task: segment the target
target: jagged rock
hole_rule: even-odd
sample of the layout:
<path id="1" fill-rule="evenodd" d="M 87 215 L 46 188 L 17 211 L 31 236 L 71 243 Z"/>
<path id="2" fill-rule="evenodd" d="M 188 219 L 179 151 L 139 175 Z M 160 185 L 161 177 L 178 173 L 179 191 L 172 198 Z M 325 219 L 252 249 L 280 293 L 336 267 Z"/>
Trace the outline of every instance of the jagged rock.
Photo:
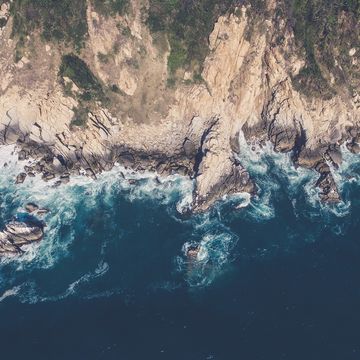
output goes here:
<path id="1" fill-rule="evenodd" d="M 42 176 L 42 179 L 46 181 L 49 181 L 55 178 L 55 174 L 53 173 L 48 172 L 44 172 Z"/>
<path id="2" fill-rule="evenodd" d="M 35 173 L 31 172 L 30 171 L 27 175 L 30 177 L 35 177 Z"/>
<path id="3" fill-rule="evenodd" d="M 37 204 L 33 203 L 29 202 L 31 203 L 27 203 L 25 206 L 25 210 L 30 213 L 31 213 L 39 209 L 39 206 Z"/>
<path id="4" fill-rule="evenodd" d="M 70 182 L 70 174 L 68 173 L 64 173 L 66 174 L 62 174 L 60 177 L 61 183 L 66 184 Z"/>
<path id="5" fill-rule="evenodd" d="M 350 142 L 351 143 L 347 143 L 346 146 L 348 149 L 350 151 L 355 154 L 359 154 L 360 152 L 360 145 L 358 143 Z"/>
<path id="6" fill-rule="evenodd" d="M 87 168 L 85 169 L 86 175 L 86 176 L 90 177 L 94 179 L 96 179 L 96 175 L 92 168 Z"/>
<path id="7" fill-rule="evenodd" d="M 18 160 L 22 161 L 28 159 L 28 154 L 25 150 L 21 150 L 18 154 Z"/>
<path id="8" fill-rule="evenodd" d="M 13 244 L 20 246 L 41 240 L 43 236 L 43 231 L 42 227 L 38 226 L 28 223 L 16 221 L 13 221 L 5 225 L 5 229 L 3 231 L 8 237 Z"/>
<path id="9" fill-rule="evenodd" d="M 103 171 L 109 171 L 113 168 L 114 164 L 112 162 L 101 160 L 100 162 L 100 166 Z"/>
<path id="10" fill-rule="evenodd" d="M 279 152 L 283 152 L 283 153 L 292 151 L 294 149 L 298 135 L 298 133 L 296 129 L 285 129 L 279 128 L 281 129 L 272 128 L 274 129 L 269 130 L 269 139 L 273 142 L 275 151 Z"/>
<path id="11" fill-rule="evenodd" d="M 43 166 L 40 162 L 37 162 L 34 167 L 34 171 L 38 172 L 36 173 L 40 173 L 42 172 L 44 167 Z"/>
<path id="12" fill-rule="evenodd" d="M 337 203 L 341 201 L 341 198 L 338 191 L 336 184 L 332 175 L 330 172 L 325 172 L 320 175 L 320 177 L 315 185 L 321 190 L 320 194 L 320 198 L 323 202 L 332 203 Z"/>
<path id="13" fill-rule="evenodd" d="M 49 211 L 49 209 L 44 208 L 40 208 L 39 210 L 38 208 L 37 215 L 43 215 L 48 213 Z"/>
<path id="14" fill-rule="evenodd" d="M 16 184 L 20 184 L 24 182 L 26 178 L 27 174 L 25 173 L 19 173 L 21 174 L 17 175 L 16 180 Z"/>
<path id="15" fill-rule="evenodd" d="M 189 246 L 186 252 L 186 255 L 189 261 L 196 261 L 197 259 L 198 254 L 200 250 L 200 246 L 198 245 L 192 245 L 190 246 Z"/>
<path id="16" fill-rule="evenodd" d="M 329 158 L 336 167 L 339 167 L 342 163 L 342 155 L 340 150 L 334 147 L 328 150 L 327 154 Z"/>
<path id="17" fill-rule="evenodd" d="M 26 173 L 33 172 L 34 171 L 34 167 L 26 165 L 25 164 L 24 169 Z"/>

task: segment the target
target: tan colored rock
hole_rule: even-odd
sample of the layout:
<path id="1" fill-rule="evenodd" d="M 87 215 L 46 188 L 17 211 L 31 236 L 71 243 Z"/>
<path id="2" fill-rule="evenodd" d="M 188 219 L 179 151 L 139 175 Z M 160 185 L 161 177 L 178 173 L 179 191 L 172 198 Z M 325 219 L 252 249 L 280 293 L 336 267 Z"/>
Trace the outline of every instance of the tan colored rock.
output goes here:
<path id="1" fill-rule="evenodd" d="M 88 162 L 100 163 L 102 158 L 111 165 L 118 157 L 130 164 L 138 163 L 138 167 L 172 171 L 174 163 L 181 169 L 196 177 L 194 205 L 199 210 L 205 210 L 219 198 L 238 191 L 253 191 L 253 185 L 241 164 L 241 150 L 232 143 L 244 127 L 257 136 L 271 140 L 277 151 L 288 152 L 300 144 L 298 165 L 312 168 L 322 161 L 327 145 L 342 142 L 349 127 L 356 127 L 360 120 L 360 102 L 356 96 L 351 96 L 343 89 L 329 100 L 318 98 L 310 99 L 295 90 L 291 78 L 300 72 L 305 60 L 295 50 L 294 35 L 284 22 L 265 20 L 249 34 L 249 21 L 245 7 L 241 8 L 240 16 L 228 15 L 219 18 L 209 39 L 210 51 L 204 63 L 201 84 L 179 85 L 174 89 L 167 87 L 167 61 L 169 46 L 166 38 L 153 38 L 143 20 L 139 1 L 132 1 L 129 15 L 103 18 L 89 6 L 87 12 L 89 36 L 82 56 L 96 76 L 109 88 L 116 84 L 122 93 L 113 96 L 107 109 L 95 103 L 85 128 L 69 127 L 78 101 L 64 95 L 62 87 L 57 80 L 62 49 L 54 45 L 38 54 L 27 54 L 21 65 L 15 66 L 12 59 L 15 45 L 7 28 L 1 38 L 0 68 L 2 75 L 0 82 L 0 135 L 6 134 L 4 142 L 16 141 L 17 137 L 26 135 L 29 141 L 50 146 L 53 155 L 59 155 L 85 169 L 89 168 Z M 284 35 L 283 45 L 275 47 L 272 40 L 281 31 Z M 42 41 L 34 36 L 34 46 L 43 49 Z M 274 2 L 269 2 L 269 11 L 274 11 Z M 102 62 L 98 53 L 104 54 L 107 60 Z M 91 169 L 101 168 L 100 164 L 91 164 Z M 340 158 L 334 153 L 336 162 Z M 191 75 L 184 73 L 186 79 Z"/>

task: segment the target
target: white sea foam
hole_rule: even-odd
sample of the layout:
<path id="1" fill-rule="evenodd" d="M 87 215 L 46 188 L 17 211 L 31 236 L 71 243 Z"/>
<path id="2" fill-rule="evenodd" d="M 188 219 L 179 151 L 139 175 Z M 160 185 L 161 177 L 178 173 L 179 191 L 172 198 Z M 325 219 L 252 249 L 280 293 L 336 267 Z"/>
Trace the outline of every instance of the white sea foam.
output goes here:
<path id="1" fill-rule="evenodd" d="M 2 302 L 4 300 L 9 297 L 15 296 L 19 293 L 21 289 L 21 285 L 17 285 L 19 286 L 15 286 L 9 289 L 4 291 L 2 295 L 0 297 L 0 302 Z"/>
<path id="2" fill-rule="evenodd" d="M 27 178 L 23 184 L 15 185 L 13 180 L 27 162 L 18 162 L 14 146 L 0 148 L 0 191 L 3 200 L 0 207 L 2 217 L 9 217 L 8 208 L 20 209 L 26 202 L 31 201 L 51 210 L 44 218 L 47 225 L 44 240 L 40 243 L 28 246 L 24 256 L 1 260 L 0 266 L 14 265 L 15 274 L 32 269 L 40 269 L 44 270 L 55 267 L 60 261 L 69 255 L 69 248 L 75 237 L 74 222 L 77 215 L 77 207 L 84 206 L 90 211 L 97 208 L 99 196 L 110 207 L 115 195 L 120 192 L 123 197 L 131 202 L 143 199 L 153 199 L 164 205 L 176 204 L 176 209 L 181 212 L 188 207 L 192 200 L 193 181 L 183 177 L 174 175 L 162 178 L 151 172 L 137 173 L 116 165 L 111 171 L 100 174 L 95 181 L 85 176 L 72 176 L 70 183 L 56 188 L 52 186 L 54 182 L 42 182 L 39 177 Z M 241 153 L 239 160 L 248 170 L 259 187 L 258 195 L 252 198 L 247 194 L 237 194 L 225 199 L 225 203 L 234 204 L 233 208 L 245 214 L 253 221 L 267 221 L 275 217 L 274 197 L 284 185 L 293 203 L 294 211 L 298 211 L 298 194 L 304 191 L 311 211 L 318 216 L 329 212 L 341 218 L 350 212 L 351 205 L 349 200 L 330 208 L 319 201 L 318 190 L 313 187 L 318 175 L 313 171 L 294 167 L 289 154 L 276 153 L 270 143 L 262 147 L 256 144 L 250 147 L 241 133 L 240 138 Z M 223 225 L 221 205 L 215 210 L 219 213 L 215 217 L 208 214 L 198 215 L 188 220 L 193 229 L 193 237 L 183 245 L 183 255 L 175 258 L 179 270 L 186 273 L 185 279 L 192 286 L 206 286 L 212 282 L 232 259 L 232 252 L 239 238 Z M 64 292 L 55 296 L 43 296 L 35 282 L 29 281 L 19 285 L 8 281 L 0 301 L 10 296 L 17 296 L 23 302 L 55 301 L 80 293 L 83 286 L 108 273 L 109 265 L 104 260 L 108 240 L 103 240 L 99 254 L 100 262 L 94 271 L 86 272 L 68 285 Z M 359 182 L 359 174 L 351 175 L 356 157 L 344 148 L 344 161 L 334 178 L 342 192 L 345 179 L 355 182 Z M 189 270 L 189 263 L 186 255 L 188 247 L 195 244 L 200 246 L 196 265 Z M 107 296 L 122 292 L 118 288 L 97 293 L 84 294 L 88 297 Z M 60 232 L 65 226 L 68 230 L 65 234 Z M 179 285 L 170 282 L 175 289 Z M 342 229 L 334 228 L 335 232 Z M 6 162 L 8 167 L 2 167 Z"/>

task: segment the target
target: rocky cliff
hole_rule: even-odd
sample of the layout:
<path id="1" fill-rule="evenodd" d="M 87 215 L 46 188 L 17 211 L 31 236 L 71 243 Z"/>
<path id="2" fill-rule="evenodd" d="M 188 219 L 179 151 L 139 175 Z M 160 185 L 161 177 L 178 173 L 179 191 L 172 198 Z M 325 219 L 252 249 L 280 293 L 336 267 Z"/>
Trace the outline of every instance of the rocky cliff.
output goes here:
<path id="1" fill-rule="evenodd" d="M 125 11 L 108 14 L 100 11 L 95 2 L 87 1 L 84 13 L 88 32 L 80 49 L 67 41 L 53 41 L 42 34 L 44 23 L 21 36 L 13 31 L 19 21 L 10 8 L 17 3 L 2 2 L 0 15 L 2 19 L 0 62 L 0 143 L 5 144 L 18 143 L 20 160 L 31 157 L 37 160 L 36 164 L 27 167 L 18 182 L 26 181 L 26 176 L 42 172 L 44 180 L 59 176 L 59 183 L 68 181 L 70 174 L 79 171 L 93 177 L 99 172 L 108 170 L 117 162 L 137 170 L 153 170 L 161 174 L 178 173 L 195 178 L 193 211 L 203 211 L 224 195 L 242 191 L 256 192 L 256 179 L 252 179 L 241 163 L 241 148 L 238 140 L 241 130 L 249 142 L 271 140 L 276 151 L 292 153 L 294 165 L 313 169 L 318 172 L 322 198 L 326 201 L 336 201 L 340 199 L 329 165 L 341 163 L 340 145 L 344 143 L 355 153 L 360 152 L 360 79 L 359 16 L 351 16 L 344 10 L 339 10 L 336 20 L 342 31 L 340 48 L 335 40 L 330 55 L 334 66 L 326 66 L 316 59 L 320 77 L 314 80 L 308 72 L 309 59 L 306 47 L 295 36 L 296 29 L 284 12 L 286 2 L 267 1 L 261 13 L 255 11 L 255 4 L 237 2 L 220 14 L 213 23 L 207 42 L 206 54 L 200 66 L 195 62 L 175 67 L 174 42 L 166 31 L 154 31 L 149 24 L 150 1 L 135 0 L 128 3 Z M 320 47 L 314 47 L 314 56 L 319 60 Z"/>

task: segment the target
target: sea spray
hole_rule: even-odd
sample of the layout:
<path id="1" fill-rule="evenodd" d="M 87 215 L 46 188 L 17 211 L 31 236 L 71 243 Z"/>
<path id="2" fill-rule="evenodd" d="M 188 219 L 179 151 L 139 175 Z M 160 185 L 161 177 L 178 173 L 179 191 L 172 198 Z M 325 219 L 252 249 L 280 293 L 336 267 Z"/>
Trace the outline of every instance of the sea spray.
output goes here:
<path id="1" fill-rule="evenodd" d="M 154 211 L 173 220 L 183 232 L 177 240 L 172 237 L 166 238 L 165 243 L 174 244 L 175 248 L 166 255 L 160 252 L 158 257 L 173 264 L 173 271 L 161 272 L 162 278 L 148 276 L 145 288 L 150 289 L 165 287 L 170 291 L 186 284 L 195 287 L 211 285 L 236 259 L 258 259 L 299 246 L 302 242 L 317 241 L 321 233 L 322 226 L 329 226 L 335 234 L 342 234 L 348 226 L 350 209 L 338 213 L 319 203 L 314 185 L 318 174 L 313 171 L 294 167 L 289 154 L 274 153 L 270 143 L 262 147 L 255 145 L 253 151 L 242 139 L 240 159 L 259 187 L 258 195 L 250 199 L 247 194 L 236 194 L 220 201 L 207 213 L 184 218 L 179 214 L 192 202 L 193 180 L 174 175 L 162 179 L 155 173 L 137 173 L 117 165 L 110 171 L 99 174 L 96 181 L 84 176 L 73 176 L 69 184 L 54 188 L 54 181 L 44 182 L 39 177 L 27 178 L 23 184 L 15 185 L 16 175 L 26 162 L 18 162 L 13 147 L 1 147 L 0 154 L 2 165 L 7 164 L 0 175 L 1 222 L 5 222 L 30 200 L 51 210 L 44 218 L 47 225 L 44 239 L 41 243 L 29 246 L 24 256 L 10 259 L 2 259 L 0 264 L 1 292 L 3 300 L 15 297 L 24 302 L 55 301 L 71 296 L 91 298 L 116 294 L 131 298 L 135 291 L 133 287 L 142 272 L 118 259 L 123 252 L 137 246 L 141 253 L 141 246 L 134 243 L 126 244 L 132 230 L 141 224 L 130 218 L 133 228 L 123 229 L 123 218 L 130 215 L 114 210 L 118 203 L 130 204 L 123 208 L 130 210 L 135 207 L 139 211 Z M 247 249 L 248 234 L 240 236 L 234 225 L 240 221 L 247 228 L 277 221 L 279 194 L 289 201 L 297 224 L 303 222 L 312 226 L 314 230 L 306 237 L 299 237 L 302 227 L 287 230 L 289 235 L 286 239 L 275 239 L 270 237 L 253 253 Z M 352 176 L 350 191 L 357 184 L 358 174 L 355 159 L 350 153 L 345 153 L 344 161 L 339 170 L 341 177 L 335 180 L 340 183 L 345 176 Z M 197 245 L 200 249 L 196 263 L 189 269 L 187 250 L 190 245 Z M 144 222 L 149 219 L 151 227 L 158 216 L 150 215 L 138 220 Z M 151 261 L 152 254 L 143 254 L 142 262 Z M 155 242 L 151 251 L 158 252 Z M 145 232 L 143 241 L 155 241 L 146 238 Z M 163 225 L 159 225 L 159 237 Z"/>

